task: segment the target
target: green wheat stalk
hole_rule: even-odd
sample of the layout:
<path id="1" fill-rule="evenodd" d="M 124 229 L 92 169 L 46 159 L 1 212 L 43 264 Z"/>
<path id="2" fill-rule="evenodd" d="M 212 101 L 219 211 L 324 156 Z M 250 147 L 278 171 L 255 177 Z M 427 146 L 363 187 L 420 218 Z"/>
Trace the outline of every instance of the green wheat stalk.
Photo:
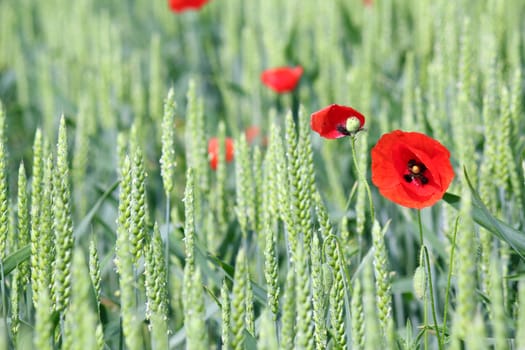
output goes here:
<path id="1" fill-rule="evenodd" d="M 235 141 L 235 156 L 236 160 L 235 164 L 236 188 L 236 201 L 235 210 L 239 224 L 243 237 L 247 237 L 248 229 L 253 227 L 255 212 L 253 190 L 254 192 L 252 177 L 253 179 L 248 147 L 244 134 L 243 134 Z"/>
<path id="2" fill-rule="evenodd" d="M 381 332 L 386 342 L 385 345 L 389 348 L 393 348 L 395 345 L 394 325 L 392 319 L 392 304 L 391 283 L 389 274 L 388 259 L 384 239 L 384 232 L 386 232 L 388 225 L 382 230 L 378 222 L 374 221 L 372 229 L 372 233 L 374 250 L 374 258 L 373 262 L 374 268 L 377 310 Z"/>
<path id="3" fill-rule="evenodd" d="M 117 238 L 115 246 L 115 264 L 119 275 L 122 329 L 126 345 L 130 349 L 140 349 L 142 343 L 138 331 L 138 317 L 136 312 L 135 289 L 135 280 L 133 268 L 134 264 L 134 256 L 132 253 L 132 236 L 130 230 L 131 209 L 133 198 L 132 199 L 133 176 L 132 166 L 129 157 L 125 157 L 122 168 L 120 171 L 121 177 L 117 225 Z"/>
<path id="4" fill-rule="evenodd" d="M 33 146 L 33 163 L 32 170 L 31 193 L 31 206 L 30 210 L 31 224 L 30 230 L 31 250 L 30 265 L 31 263 L 31 286 L 32 290 L 33 304 L 35 308 L 38 303 L 39 287 L 38 278 L 39 280 L 38 268 L 39 252 L 40 248 L 39 243 L 41 234 L 39 230 L 40 226 L 40 217 L 43 187 L 43 179 L 44 163 L 42 134 L 40 129 L 37 129 L 35 135 Z"/>
<path id="5" fill-rule="evenodd" d="M 484 322 L 483 317 L 480 312 L 476 312 L 476 314 L 473 320 L 471 320 L 471 326 L 469 327 L 469 331 L 465 340 L 465 348 L 472 349 L 489 349 L 489 347 L 487 346 L 485 326 Z M 495 349 L 502 349 L 506 348 L 500 348 L 496 346 Z"/>
<path id="6" fill-rule="evenodd" d="M 175 135 L 174 131 L 175 127 L 174 122 L 176 105 L 174 97 L 174 92 L 173 88 L 170 88 L 164 102 L 164 111 L 161 125 L 162 129 L 161 140 L 161 149 L 160 168 L 166 199 L 166 213 L 165 217 L 166 225 L 166 231 L 165 258 L 165 270 L 169 272 L 169 256 L 170 258 L 169 248 L 170 212 L 171 208 L 170 206 L 171 194 L 173 190 L 173 180 L 176 163 L 175 156 L 175 146 L 174 148 Z"/>
<path id="7" fill-rule="evenodd" d="M 491 278 L 489 295 L 490 299 L 489 314 L 493 329 L 495 341 L 495 348 L 504 350 L 508 348 L 506 324 L 505 306 L 504 303 L 503 290 L 501 274 L 501 269 L 498 256 L 494 255 L 491 260 L 490 273 L 490 278 Z"/>
<path id="8" fill-rule="evenodd" d="M 131 188 L 131 193 L 130 226 L 131 251 L 135 265 L 137 265 L 140 258 L 143 254 L 144 248 L 144 242 L 146 233 L 147 219 L 147 208 L 145 182 L 146 174 L 144 164 L 144 159 L 142 153 L 138 147 L 134 153 L 131 166 L 132 177 Z"/>
<path id="9" fill-rule="evenodd" d="M 295 266 L 296 282 L 295 286 L 296 302 L 296 308 L 297 312 L 296 317 L 296 338 L 295 342 L 297 347 L 301 349 L 314 349 L 314 332 L 312 318 L 313 318 L 312 305 L 311 286 L 309 266 L 309 254 L 305 253 L 307 251 L 304 243 L 300 242 L 297 252 Z"/>
<path id="10" fill-rule="evenodd" d="M 11 331 L 14 343 L 17 344 L 17 338 L 21 321 L 20 318 L 20 294 L 21 286 L 20 270 L 15 270 L 11 279 L 11 292 L 10 296 L 11 314 Z"/>
<path id="11" fill-rule="evenodd" d="M 173 190 L 173 177 L 176 164 L 175 157 L 175 146 L 174 148 L 175 134 L 174 132 L 175 128 L 174 121 L 176 105 L 173 87 L 170 88 L 164 102 L 164 110 L 161 127 L 162 128 L 161 133 L 161 147 L 160 169 L 166 197 L 168 200 Z"/>
<path id="12" fill-rule="evenodd" d="M 264 172 L 260 171 L 263 169 L 263 162 L 261 149 L 256 145 L 253 150 L 252 163 L 252 172 L 251 170 L 253 185 L 253 193 L 251 202 L 253 206 L 252 212 L 253 228 L 257 236 L 258 242 L 260 248 L 264 247 L 263 223 L 264 211 L 263 197 L 264 187 Z"/>
<path id="13" fill-rule="evenodd" d="M 95 295 L 97 325 L 96 329 L 95 334 L 97 349 L 101 350 L 105 347 L 104 335 L 102 325 L 99 318 L 101 310 L 101 305 L 100 301 L 102 293 L 102 281 L 100 263 L 98 252 L 96 247 L 96 243 L 94 238 L 90 239 L 89 252 L 89 260 L 88 265 L 90 278 Z"/>
<path id="14" fill-rule="evenodd" d="M 97 305 L 97 310 L 100 314 L 100 298 L 102 293 L 102 289 L 101 285 L 102 281 L 101 274 L 100 262 L 96 245 L 95 238 L 91 238 L 89 246 L 89 273 L 94 292 L 95 292 L 95 297 Z"/>
<path id="15" fill-rule="evenodd" d="M 217 221 L 220 233 L 226 232 L 228 222 L 226 209 L 228 206 L 228 197 L 226 193 L 227 179 L 226 151 L 225 147 L 226 131 L 225 126 L 223 121 L 220 121 L 218 127 L 218 140 L 219 148 L 217 169 L 216 173 L 215 200 L 214 199 Z"/>
<path id="16" fill-rule="evenodd" d="M 63 343 L 64 348 L 75 350 L 86 349 L 97 349 L 97 339 L 92 335 L 96 335 L 97 319 L 90 304 L 91 292 L 91 281 L 89 277 L 89 272 L 82 251 L 78 248 L 74 250 L 72 265 L 72 272 L 71 283 L 72 287 L 71 296 L 71 301 L 68 307 Z"/>
<path id="17" fill-rule="evenodd" d="M 236 350 L 244 348 L 244 331 L 247 325 L 246 324 L 246 303 L 248 302 L 246 296 L 246 290 L 248 281 L 246 277 L 247 275 L 247 263 L 244 248 L 241 248 L 238 253 L 236 258 L 235 267 L 236 267 L 234 277 L 232 295 L 232 303 L 231 310 L 232 314 L 231 327 L 233 337 L 231 342 L 232 348 Z"/>
<path id="18" fill-rule="evenodd" d="M 269 143 L 264 162 L 264 181 L 263 204 L 265 213 L 263 221 L 269 223 L 270 227 L 274 228 L 280 215 L 279 206 L 279 200 L 281 181 L 285 176 L 281 174 L 283 168 L 279 169 L 278 167 L 282 165 L 284 153 L 282 139 L 280 135 L 280 127 L 275 123 L 271 123 L 269 134 Z"/>
<path id="19" fill-rule="evenodd" d="M 324 248 L 327 256 L 327 261 L 330 267 L 333 277 L 333 281 L 329 293 L 329 305 L 331 329 L 333 335 L 334 347 L 342 349 L 346 348 L 347 342 L 344 308 L 345 306 L 345 295 L 344 276 L 342 272 L 342 259 L 338 245 L 337 240 L 332 236 L 326 240 Z"/>
<path id="20" fill-rule="evenodd" d="M 38 298 L 43 293 L 42 290 L 46 290 L 46 297 L 50 299 L 54 307 L 56 298 L 53 287 L 54 283 L 54 262 L 56 253 L 55 238 L 53 227 L 54 216 L 53 211 L 53 168 L 54 166 L 52 156 L 48 155 L 44 162 L 44 167 L 42 177 L 42 190 L 40 207 L 41 211 L 38 217 L 39 227 L 34 229 L 38 229 L 38 233 L 36 245 L 37 249 L 36 263 L 35 268 L 30 272 L 36 277 L 36 284 L 32 287 L 37 290 Z M 38 308 L 39 303 L 34 304 Z"/>
<path id="21" fill-rule="evenodd" d="M 251 335 L 255 336 L 255 322 L 254 301 L 253 288 L 252 286 L 248 269 L 246 269 L 245 274 L 246 283 L 245 298 L 245 319 L 246 331 L 250 333 Z"/>
<path id="22" fill-rule="evenodd" d="M 456 312 L 452 329 L 452 335 L 459 339 L 463 339 L 469 333 L 468 322 L 475 316 L 476 302 L 476 296 L 475 292 L 476 286 L 476 255 L 471 246 L 473 242 L 476 242 L 475 237 L 474 226 L 472 218 L 472 208 L 471 195 L 469 189 L 465 188 L 462 192 L 461 201 L 460 220 L 457 237 L 457 252 L 455 256 L 456 260 L 454 264 L 457 270 L 457 297 Z"/>
<path id="23" fill-rule="evenodd" d="M 208 172 L 208 162 L 206 144 L 205 127 L 203 105 L 203 101 L 197 97 L 196 86 L 195 80 L 190 80 L 187 95 L 187 106 L 186 117 L 187 123 L 185 131 L 186 158 L 188 166 L 193 169 L 196 186 L 194 196 L 194 207 L 196 222 L 197 225 L 201 222 L 203 206 L 202 197 L 207 194 L 209 189 Z"/>
<path id="24" fill-rule="evenodd" d="M 184 233 L 185 255 L 185 264 L 190 266 L 193 269 L 195 265 L 195 245 L 194 241 L 196 232 L 195 231 L 195 224 L 194 191 L 194 173 L 192 169 L 188 168 L 186 175 L 186 183 L 184 197 L 185 218 L 184 225 Z"/>
<path id="25" fill-rule="evenodd" d="M 365 338 L 365 323 L 364 319 L 365 317 L 363 308 L 362 297 L 362 292 L 361 283 L 359 277 L 356 277 L 354 281 L 353 286 L 351 304 L 350 309 L 351 307 L 352 345 L 354 350 L 359 350 L 364 348 Z"/>
<path id="26" fill-rule="evenodd" d="M 366 184 L 362 181 L 358 181 L 357 194 L 355 209 L 356 213 L 356 231 L 358 235 L 364 234 L 366 219 L 367 197 L 367 189 Z M 358 145 L 358 149 L 357 153 L 358 157 L 357 161 L 360 171 L 363 172 L 363 178 L 366 179 L 367 175 L 367 168 L 368 154 L 367 150 L 368 144 L 368 133 L 364 132 L 359 135 L 361 139 Z"/>
<path id="27" fill-rule="evenodd" d="M 272 313 L 267 309 L 265 309 L 260 317 L 260 321 L 258 329 L 257 348 L 261 350 L 271 350 L 279 348 L 277 339 L 275 331 L 275 325 Z"/>
<path id="28" fill-rule="evenodd" d="M 53 293 L 55 300 L 56 309 L 60 314 L 63 319 L 69 301 L 71 290 L 70 280 L 71 278 L 71 260 L 73 249 L 74 238 L 71 212 L 69 174 L 67 144 L 67 134 L 65 122 L 65 118 L 61 117 L 58 136 L 56 160 L 56 167 L 53 175 L 54 179 L 53 196 L 53 229 L 55 233 L 55 254 L 53 278 Z"/>
<path id="29" fill-rule="evenodd" d="M 5 138 L 5 121 L 6 117 L 2 103 L 0 101 L 0 255 L 3 259 L 6 253 L 8 234 L 9 209 L 8 202 L 9 194 L 8 196 L 7 169 L 7 152 L 5 148 L 6 139 Z"/>
<path id="30" fill-rule="evenodd" d="M 380 327 L 377 313 L 376 298 L 374 284 L 374 280 L 372 264 L 371 262 L 365 262 L 364 265 L 362 280 L 363 278 L 363 309 L 365 317 L 365 344 L 364 349 L 379 349 L 382 345 L 382 337 L 378 337 L 377 334 L 380 334 Z"/>
<path id="31" fill-rule="evenodd" d="M 277 253 L 277 236 L 275 231 L 269 227 L 268 221 L 266 222 L 263 234 L 266 238 L 264 253 L 264 271 L 267 289 L 267 304 L 273 316 L 274 321 L 278 319 L 280 290 L 279 283 L 279 265 Z"/>
<path id="32" fill-rule="evenodd" d="M 208 348 L 207 334 L 205 320 L 205 311 L 204 298 L 200 271 L 199 267 L 192 268 L 190 265 L 186 265 L 184 271 L 184 286 L 185 290 L 182 294 L 185 296 L 183 300 L 184 314 L 184 322 L 186 329 L 186 348 L 190 350 L 199 350 Z"/>
<path id="33" fill-rule="evenodd" d="M 290 265 L 286 277 L 286 282 L 283 294 L 282 308 L 280 349 L 290 350 L 294 348 L 294 341 L 296 333 L 296 327 L 295 323 L 296 317 L 296 297 L 295 293 L 296 275 L 294 271 L 293 265 Z"/>
<path id="34" fill-rule="evenodd" d="M 525 348 L 525 281 L 523 280 L 518 283 L 518 305 L 516 321 L 515 325 L 516 325 L 515 343 L 516 349 L 521 349 Z"/>
<path id="35" fill-rule="evenodd" d="M 313 228 L 312 218 L 313 210 L 314 196 L 316 192 L 313 158 L 311 143 L 311 133 L 309 119 L 302 105 L 299 109 L 298 121 L 299 123 L 298 127 L 299 131 L 297 138 L 297 154 L 298 160 L 297 165 L 298 167 L 297 172 L 299 176 L 296 201 L 296 206 L 298 210 L 299 227 L 304 236 L 304 246 L 307 251 L 310 250 Z"/>
<path id="36" fill-rule="evenodd" d="M 325 286 L 323 276 L 323 265 L 321 247 L 321 243 L 317 234 L 314 234 L 311 249 L 310 260 L 311 258 L 312 300 L 314 328 L 315 343 L 316 349 L 325 349 L 327 342 L 327 335 L 326 318 L 325 318 L 327 306 L 327 286 Z"/>
<path id="37" fill-rule="evenodd" d="M 48 350 L 54 349 L 52 342 L 53 319 L 52 306 L 52 302 L 49 294 L 49 290 L 45 288 L 38 289 L 37 303 L 35 305 L 36 314 L 35 317 L 35 325 L 33 339 L 33 344 L 35 349 Z"/>
<path id="38" fill-rule="evenodd" d="M 17 228 L 18 234 L 18 247 L 20 248 L 24 247 L 30 243 L 30 227 L 29 206 L 27 188 L 27 179 L 23 162 L 19 165 L 18 180 L 17 212 L 18 220 Z M 19 272 L 18 276 L 20 285 L 20 291 L 24 293 L 30 280 L 30 263 L 24 261 L 18 266 Z"/>
<path id="39" fill-rule="evenodd" d="M 231 317 L 232 319 L 231 310 L 231 306 L 230 302 L 229 291 L 226 280 L 224 280 L 222 284 L 220 297 L 221 305 L 221 318 L 222 322 L 221 331 L 221 336 L 222 346 L 227 350 L 231 345 Z"/>
<path id="40" fill-rule="evenodd" d="M 286 155 L 287 179 L 280 180 L 281 194 L 280 201 L 282 202 L 281 209 L 285 214 L 284 220 L 286 225 L 287 230 L 288 248 L 290 252 L 290 258 L 293 262 L 298 243 L 298 236 L 300 228 L 298 198 L 300 176 L 299 172 L 300 166 L 298 155 L 298 145 L 297 134 L 291 111 L 286 114 L 285 129 Z"/>
<path id="41" fill-rule="evenodd" d="M 145 251 L 145 271 L 144 269 L 147 301 L 146 306 L 146 316 L 151 322 L 150 331 L 151 329 L 152 347 L 156 349 L 165 349 L 168 345 L 168 340 L 167 336 L 168 330 L 167 320 L 168 302 L 168 293 L 166 283 L 166 273 L 162 240 L 157 223 L 154 224 L 153 235 Z"/>

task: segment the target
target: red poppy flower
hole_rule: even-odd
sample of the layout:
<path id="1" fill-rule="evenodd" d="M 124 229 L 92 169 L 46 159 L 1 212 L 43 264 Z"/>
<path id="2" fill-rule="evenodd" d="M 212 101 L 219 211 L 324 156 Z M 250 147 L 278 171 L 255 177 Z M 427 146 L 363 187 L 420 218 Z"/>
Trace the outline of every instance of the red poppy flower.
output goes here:
<path id="1" fill-rule="evenodd" d="M 259 136 L 260 132 L 260 128 L 256 126 L 251 126 L 247 128 L 246 127 L 245 134 L 246 140 L 248 144 L 252 144 Z"/>
<path id="2" fill-rule="evenodd" d="M 219 153 L 219 147 L 218 138 L 214 137 L 209 140 L 208 145 L 208 155 L 210 163 L 210 167 L 214 170 L 217 169 Z M 229 138 L 225 138 L 225 150 L 226 162 L 231 162 L 234 157 L 234 144 L 233 139 Z"/>
<path id="3" fill-rule="evenodd" d="M 303 73 L 303 69 L 300 65 L 295 67 L 280 67 L 272 69 L 265 70 L 261 75 L 261 81 L 267 86 L 271 89 L 279 93 L 284 93 L 289 92 L 294 90 L 298 83 Z"/>
<path id="4" fill-rule="evenodd" d="M 325 107 L 325 108 L 312 114 L 311 117 L 311 129 L 315 131 L 325 138 L 333 139 L 351 135 L 361 130 L 365 122 L 365 118 L 361 113 L 350 107 L 334 104 Z"/>
<path id="5" fill-rule="evenodd" d="M 208 2 L 210 0 L 168 0 L 169 6 L 171 10 L 178 13 L 183 12 L 187 10 L 198 10 Z"/>
<path id="6" fill-rule="evenodd" d="M 421 133 L 396 130 L 382 136 L 371 151 L 372 163 L 372 182 L 376 185 L 383 196 L 398 204 L 406 207 L 419 209 L 433 205 L 442 198 L 454 177 L 454 172 L 450 160 L 450 152 L 438 141 Z"/>
<path id="7" fill-rule="evenodd" d="M 372 6 L 373 4 L 373 0 L 363 0 L 363 4 L 368 7 Z"/>

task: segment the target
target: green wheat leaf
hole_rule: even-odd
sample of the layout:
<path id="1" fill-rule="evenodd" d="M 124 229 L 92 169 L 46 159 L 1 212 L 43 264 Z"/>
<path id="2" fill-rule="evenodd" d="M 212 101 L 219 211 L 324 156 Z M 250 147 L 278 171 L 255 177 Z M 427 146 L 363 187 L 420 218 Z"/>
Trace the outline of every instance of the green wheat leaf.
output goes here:
<path id="1" fill-rule="evenodd" d="M 89 230 L 87 230 L 93 218 L 101 206 L 104 202 L 118 186 L 121 180 L 117 180 L 101 195 L 97 201 L 86 215 L 79 224 L 74 231 L 74 235 L 77 239 L 84 235 Z"/>
<path id="2" fill-rule="evenodd" d="M 465 177 L 470 188 L 472 195 L 473 206 L 472 213 L 474 221 L 489 231 L 497 237 L 511 246 L 518 254 L 521 258 L 525 260 L 525 233 L 515 229 L 514 228 L 493 216 L 482 201 L 478 193 L 474 188 L 465 170 Z M 454 194 L 446 193 L 443 198 L 448 203 L 456 209 L 459 209 L 460 197 Z"/>
<path id="3" fill-rule="evenodd" d="M 250 332 L 245 329 L 244 331 L 243 329 L 244 339 L 244 349 L 247 350 L 256 350 L 257 348 L 257 341 L 254 336 Z"/>
<path id="4" fill-rule="evenodd" d="M 206 258 L 213 264 L 217 267 L 221 269 L 225 272 L 227 278 L 231 281 L 233 281 L 234 267 L 226 263 L 210 253 L 205 254 L 203 251 L 201 246 L 197 242 L 196 247 L 196 254 L 198 262 L 203 262 L 199 265 L 203 270 L 203 274 L 212 279 L 216 281 L 219 280 L 219 276 L 215 272 L 208 268 L 204 269 L 205 266 L 207 266 L 206 261 L 199 260 L 199 258 Z M 267 296 L 266 290 L 258 284 L 252 281 L 251 282 L 255 300 L 261 304 L 266 305 L 267 301 L 266 294 Z M 206 274 L 207 271 L 210 274 Z"/>
<path id="5" fill-rule="evenodd" d="M 19 265 L 29 259 L 31 252 L 30 245 L 28 244 L 11 254 L 3 260 L 1 264 L 3 268 L 3 272 L 0 276 L 0 280 L 3 276 L 7 275 Z"/>
<path id="6" fill-rule="evenodd" d="M 30 245 L 26 245 L 9 256 L 2 261 L 3 269 L 3 275 L 7 275 L 13 270 L 20 264 L 29 259 L 31 252 Z M 106 192 L 104 192 L 86 216 L 81 222 L 75 231 L 75 236 L 79 237 L 86 232 L 86 229 L 94 216 L 104 201 L 114 190 L 118 185 L 119 181 L 117 181 L 110 186 Z"/>

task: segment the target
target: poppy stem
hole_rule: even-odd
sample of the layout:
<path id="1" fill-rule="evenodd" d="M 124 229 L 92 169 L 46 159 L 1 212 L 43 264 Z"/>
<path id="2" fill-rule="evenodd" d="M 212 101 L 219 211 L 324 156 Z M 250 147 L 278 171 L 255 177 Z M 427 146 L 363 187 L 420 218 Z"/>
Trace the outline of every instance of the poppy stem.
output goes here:
<path id="1" fill-rule="evenodd" d="M 367 181 L 365 176 L 360 170 L 359 165 L 357 159 L 356 148 L 355 144 L 356 138 L 353 134 L 350 138 L 351 140 L 352 156 L 354 164 L 359 180 L 365 187 L 365 188 L 369 202 L 370 214 L 371 220 L 371 224 L 373 224 L 375 219 L 375 211 L 372 198 L 370 187 Z"/>
<path id="2" fill-rule="evenodd" d="M 427 269 L 430 297 L 432 313 L 433 320 L 434 322 L 434 326 L 438 342 L 438 349 L 441 350 L 443 349 L 443 344 L 438 325 L 435 305 L 432 279 L 430 262 L 427 248 L 424 243 L 423 238 L 423 232 L 421 215 L 421 211 L 419 208 L 417 211 L 418 224 L 420 237 L 420 242 L 423 252 L 425 259 L 425 264 Z"/>

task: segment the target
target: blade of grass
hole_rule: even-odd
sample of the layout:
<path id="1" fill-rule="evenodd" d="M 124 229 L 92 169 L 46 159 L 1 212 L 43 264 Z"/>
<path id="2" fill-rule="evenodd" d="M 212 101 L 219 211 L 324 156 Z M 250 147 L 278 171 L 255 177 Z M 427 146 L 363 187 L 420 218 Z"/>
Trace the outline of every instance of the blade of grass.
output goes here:
<path id="1" fill-rule="evenodd" d="M 465 176 L 469 187 L 472 193 L 473 208 L 472 213 L 474 221 L 503 241 L 509 244 L 524 261 L 525 259 L 525 233 L 524 233 L 513 228 L 511 226 L 496 218 L 492 215 L 482 201 L 479 195 L 472 185 L 472 184 L 465 170 Z M 448 203 L 456 209 L 459 209 L 460 201 L 460 197 L 452 194 L 446 193 L 443 198 Z"/>
<path id="2" fill-rule="evenodd" d="M 30 245 L 28 244 L 10 255 L 2 261 L 1 265 L 3 266 L 3 276 L 6 276 L 20 264 L 29 259 L 31 254 Z"/>
<path id="3" fill-rule="evenodd" d="M 76 228 L 74 232 L 74 236 L 77 239 L 81 238 L 87 231 L 88 233 L 87 227 L 88 228 L 93 218 L 104 202 L 117 187 L 121 180 L 117 180 L 101 195 L 91 209 L 82 220 Z"/>

